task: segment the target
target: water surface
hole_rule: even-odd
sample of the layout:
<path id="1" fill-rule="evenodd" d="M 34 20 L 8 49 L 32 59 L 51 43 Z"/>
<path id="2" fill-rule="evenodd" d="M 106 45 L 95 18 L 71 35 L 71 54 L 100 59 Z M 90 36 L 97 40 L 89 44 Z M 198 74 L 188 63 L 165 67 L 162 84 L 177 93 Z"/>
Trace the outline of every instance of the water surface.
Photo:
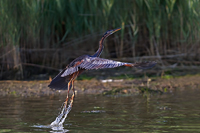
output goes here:
<path id="1" fill-rule="evenodd" d="M 157 94 L 124 95 L 110 96 L 86 95 L 76 95 L 73 107 L 66 120 L 63 129 L 57 130 L 49 128 L 49 125 L 57 116 L 60 110 L 61 105 L 65 99 L 65 96 L 32 97 L 16 97 L 8 96 L 0 97 L 0 132 L 53 132 L 57 133 L 66 132 L 200 132 L 200 91 L 188 89 L 184 91 L 179 91 L 171 93 L 161 94 L 163 95 Z"/>

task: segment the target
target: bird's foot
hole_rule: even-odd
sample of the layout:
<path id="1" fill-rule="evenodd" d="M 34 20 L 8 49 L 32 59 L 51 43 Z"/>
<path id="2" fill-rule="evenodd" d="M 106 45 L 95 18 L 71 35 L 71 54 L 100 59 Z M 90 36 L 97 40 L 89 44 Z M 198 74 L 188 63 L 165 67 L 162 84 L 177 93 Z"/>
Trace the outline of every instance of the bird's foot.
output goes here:
<path id="1" fill-rule="evenodd" d="M 65 109 L 67 109 L 68 101 L 68 96 L 63 104 L 63 109 L 67 110 Z"/>

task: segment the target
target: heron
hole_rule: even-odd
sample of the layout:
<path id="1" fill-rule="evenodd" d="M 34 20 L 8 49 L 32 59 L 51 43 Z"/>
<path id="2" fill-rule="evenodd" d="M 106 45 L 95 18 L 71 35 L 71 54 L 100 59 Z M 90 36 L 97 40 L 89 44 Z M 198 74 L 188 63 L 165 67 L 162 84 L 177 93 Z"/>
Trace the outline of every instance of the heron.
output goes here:
<path id="1" fill-rule="evenodd" d="M 99 42 L 99 47 L 97 51 L 92 55 L 83 55 L 75 59 L 68 65 L 54 78 L 53 79 L 48 86 L 49 87 L 56 90 L 67 90 L 67 96 L 65 102 L 64 102 L 66 107 L 68 103 L 69 93 L 69 92 L 72 88 L 73 92 L 71 99 L 71 103 L 73 103 L 74 95 L 75 97 L 74 83 L 75 79 L 83 72 L 87 70 L 98 69 L 113 68 L 122 66 L 131 67 L 135 67 L 141 69 L 145 69 L 150 68 L 156 65 L 156 62 L 147 62 L 135 63 L 131 63 L 116 61 L 108 59 L 101 58 L 99 57 L 101 54 L 103 50 L 104 46 L 104 42 L 107 37 L 116 32 L 122 29 L 120 28 L 119 28 L 112 30 L 108 30 L 102 37 Z"/>

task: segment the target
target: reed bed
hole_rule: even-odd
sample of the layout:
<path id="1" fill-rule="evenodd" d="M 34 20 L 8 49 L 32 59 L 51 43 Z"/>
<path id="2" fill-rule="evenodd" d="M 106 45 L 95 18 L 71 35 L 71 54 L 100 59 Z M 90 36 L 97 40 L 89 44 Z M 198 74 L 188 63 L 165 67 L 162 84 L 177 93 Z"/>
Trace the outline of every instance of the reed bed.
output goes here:
<path id="1" fill-rule="evenodd" d="M 200 1 L 196 0 L 13 0 L 0 0 L 0 7 L 0 69 L 1 67 L 0 78 L 8 70 L 16 68 L 21 71 L 21 79 L 25 74 L 24 70 L 29 66 L 33 66 L 51 69 L 59 69 L 64 67 L 73 59 L 83 54 L 91 54 L 95 52 L 98 47 L 98 42 L 104 32 L 111 29 L 122 27 L 121 31 L 113 35 L 107 39 L 102 57 L 109 58 L 118 58 L 123 61 L 137 61 L 141 59 L 152 60 L 159 60 L 161 66 L 167 66 L 176 64 L 181 65 L 197 65 L 200 60 L 200 42 L 199 38 L 200 28 Z M 184 61 L 189 62 L 191 63 L 184 63 Z"/>

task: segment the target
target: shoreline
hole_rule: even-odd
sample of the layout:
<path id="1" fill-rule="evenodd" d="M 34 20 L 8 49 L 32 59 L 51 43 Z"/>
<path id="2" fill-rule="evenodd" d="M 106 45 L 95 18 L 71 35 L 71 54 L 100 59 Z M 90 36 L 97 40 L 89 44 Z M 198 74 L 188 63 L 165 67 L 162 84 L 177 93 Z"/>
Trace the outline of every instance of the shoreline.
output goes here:
<path id="1" fill-rule="evenodd" d="M 200 84 L 199 79 L 200 79 L 200 75 L 196 74 L 198 75 L 188 75 L 179 77 L 159 78 L 133 79 L 122 79 L 116 80 L 112 79 L 98 80 L 94 79 L 88 80 L 76 80 L 74 84 L 74 87 L 77 94 L 99 94 L 106 95 L 127 94 L 137 94 L 146 92 L 151 93 L 158 93 L 160 94 L 169 92 L 173 92 L 177 90 L 194 89 L 198 89 L 200 88 Z M 24 81 L 10 80 L 6 80 L 4 81 L 0 81 L 0 96 L 20 96 L 24 97 L 37 96 L 63 95 L 67 95 L 67 90 L 53 90 L 48 87 L 48 84 L 51 82 L 48 80 L 40 80 Z"/>

